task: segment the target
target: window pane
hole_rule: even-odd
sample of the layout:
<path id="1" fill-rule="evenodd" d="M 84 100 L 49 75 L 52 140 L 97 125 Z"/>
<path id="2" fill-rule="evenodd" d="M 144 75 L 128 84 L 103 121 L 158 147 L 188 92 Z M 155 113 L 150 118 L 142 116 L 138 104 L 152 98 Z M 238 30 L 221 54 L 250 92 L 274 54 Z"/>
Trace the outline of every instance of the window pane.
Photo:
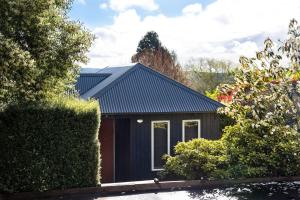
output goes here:
<path id="1" fill-rule="evenodd" d="M 163 155 L 168 153 L 168 123 L 166 122 L 156 122 L 158 123 L 154 123 L 154 134 L 153 132 L 154 140 L 154 168 L 156 169 L 160 169 L 162 168 L 164 163 L 163 162 L 162 157 Z"/>
<path id="2" fill-rule="evenodd" d="M 198 138 L 198 121 L 187 121 L 189 122 L 184 122 L 185 140 L 186 141 L 188 141 L 193 139 Z"/>

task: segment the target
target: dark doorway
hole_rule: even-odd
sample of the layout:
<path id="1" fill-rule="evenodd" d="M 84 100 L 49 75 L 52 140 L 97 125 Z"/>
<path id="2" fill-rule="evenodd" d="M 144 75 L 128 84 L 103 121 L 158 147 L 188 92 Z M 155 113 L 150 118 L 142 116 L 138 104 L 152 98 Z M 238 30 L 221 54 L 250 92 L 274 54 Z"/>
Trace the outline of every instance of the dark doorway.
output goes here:
<path id="1" fill-rule="evenodd" d="M 115 180 L 116 182 L 129 181 L 130 179 L 130 119 L 116 119 L 115 122 Z"/>

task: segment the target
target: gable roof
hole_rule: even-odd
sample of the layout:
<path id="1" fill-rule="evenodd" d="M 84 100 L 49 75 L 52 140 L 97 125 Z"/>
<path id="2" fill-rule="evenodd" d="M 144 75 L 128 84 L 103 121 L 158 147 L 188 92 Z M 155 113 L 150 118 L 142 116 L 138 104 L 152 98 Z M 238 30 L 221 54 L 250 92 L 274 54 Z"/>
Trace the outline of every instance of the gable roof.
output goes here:
<path id="1" fill-rule="evenodd" d="M 112 74 L 82 95 L 83 98 L 88 98 L 93 97 L 99 99 L 100 103 L 101 111 L 104 114 L 144 113 L 170 113 L 183 112 L 187 113 L 191 112 L 195 113 L 200 112 L 214 112 L 223 105 L 165 76 L 139 63 L 133 65 L 120 68 L 104 68 L 103 70 L 97 71 L 98 74 L 111 72 Z"/>
<path id="2" fill-rule="evenodd" d="M 108 74 L 109 76 L 104 80 L 100 82 L 92 88 L 80 96 L 85 99 L 92 97 L 97 93 L 103 89 L 121 76 L 127 71 L 135 65 L 128 65 L 130 66 L 118 67 L 107 67 L 102 69 L 98 69 L 96 73 L 99 74 Z"/>
<path id="3" fill-rule="evenodd" d="M 75 89 L 77 90 L 80 95 L 82 95 L 101 82 L 109 76 L 109 74 L 105 74 L 89 73 L 81 73 L 77 80 L 77 84 L 75 85 Z"/>

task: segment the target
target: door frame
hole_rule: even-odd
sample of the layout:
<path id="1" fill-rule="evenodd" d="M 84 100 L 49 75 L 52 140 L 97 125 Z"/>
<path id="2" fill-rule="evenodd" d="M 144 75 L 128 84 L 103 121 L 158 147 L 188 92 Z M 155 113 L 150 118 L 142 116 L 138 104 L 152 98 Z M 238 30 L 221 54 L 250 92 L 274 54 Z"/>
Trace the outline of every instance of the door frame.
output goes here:
<path id="1" fill-rule="evenodd" d="M 116 170 L 115 165 L 115 119 L 111 119 L 113 120 L 113 182 L 115 182 L 115 168 Z"/>

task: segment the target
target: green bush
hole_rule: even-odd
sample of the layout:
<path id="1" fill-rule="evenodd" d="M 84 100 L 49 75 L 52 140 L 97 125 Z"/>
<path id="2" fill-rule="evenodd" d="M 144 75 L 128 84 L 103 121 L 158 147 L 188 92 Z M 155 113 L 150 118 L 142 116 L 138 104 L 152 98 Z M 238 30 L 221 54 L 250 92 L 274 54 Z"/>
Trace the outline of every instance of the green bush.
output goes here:
<path id="1" fill-rule="evenodd" d="M 299 129 L 300 123 L 299 92 L 300 72 L 299 57 L 300 35 L 300 26 L 294 18 L 289 24 L 288 39 L 282 42 L 279 48 L 268 37 L 264 42 L 264 46 L 262 50 L 257 52 L 255 57 L 246 58 L 242 56 L 240 59 L 240 67 L 235 70 L 234 76 L 234 83 L 221 85 L 218 90 L 223 94 L 232 96 L 232 101 L 225 107 L 221 108 L 221 112 L 232 118 L 235 122 L 228 118 L 225 122 L 230 125 L 225 128 L 223 136 L 220 142 L 223 142 L 224 147 L 222 152 L 218 152 L 216 159 L 225 157 L 227 165 L 225 175 L 235 178 L 274 176 L 291 176 L 300 175 L 300 138 Z M 180 149 L 174 157 L 169 157 L 166 164 L 167 171 L 172 171 L 188 178 L 198 178 L 204 174 L 209 176 L 216 169 L 223 170 L 217 165 L 211 164 L 211 160 L 205 159 L 208 155 L 215 156 L 214 152 L 214 148 L 200 152 L 198 146 L 193 146 L 192 143 L 181 144 L 178 148 L 184 147 L 188 150 Z"/>
<path id="2" fill-rule="evenodd" d="M 245 120 L 232 126 L 226 127 L 222 139 L 213 141 L 202 139 L 195 139 L 191 141 L 178 143 L 175 147 L 175 156 L 165 156 L 166 161 L 165 170 L 160 173 L 166 179 L 190 179 L 217 178 L 221 179 L 226 178 L 249 178 L 254 177 L 293 176 L 300 175 L 300 138 L 299 133 L 289 126 L 274 126 L 272 127 L 267 124 L 253 124 L 251 120 Z"/>
<path id="3" fill-rule="evenodd" d="M 0 113 L 0 153 L 1 157 L 0 162 L 0 192 L 42 191 L 54 189 L 60 189 L 76 187 L 95 186 L 99 184 L 100 176 L 100 160 L 98 134 L 100 119 L 99 104 L 95 101 L 87 101 L 72 99 L 58 99 L 52 102 L 29 104 L 21 106 L 10 106 Z"/>
<path id="4" fill-rule="evenodd" d="M 220 132 L 223 132 L 226 127 L 229 126 L 234 126 L 232 125 L 236 124 L 236 120 L 229 116 L 223 113 L 218 113 L 217 115 L 219 120 L 220 126 Z"/>
<path id="5" fill-rule="evenodd" d="M 211 177 L 220 178 L 224 178 L 224 176 L 227 176 L 225 171 L 226 167 L 226 162 L 225 149 L 223 144 L 221 140 L 215 140 L 215 141 L 204 139 L 195 139 L 188 142 L 182 142 L 178 143 L 175 147 L 175 156 L 165 156 L 166 161 L 165 170 L 160 174 L 165 178 L 179 178 L 192 179 L 213 178 Z"/>
<path id="6" fill-rule="evenodd" d="M 233 126 L 230 126 L 226 128 L 222 139 L 226 147 L 229 167 L 228 172 L 232 178 L 251 177 L 276 176 L 291 176 L 300 174 L 300 146 L 299 133 L 293 129 L 287 126 L 270 126 L 267 124 L 253 124 L 251 120 L 245 120 Z M 255 127 L 259 125 L 259 128 Z"/>

